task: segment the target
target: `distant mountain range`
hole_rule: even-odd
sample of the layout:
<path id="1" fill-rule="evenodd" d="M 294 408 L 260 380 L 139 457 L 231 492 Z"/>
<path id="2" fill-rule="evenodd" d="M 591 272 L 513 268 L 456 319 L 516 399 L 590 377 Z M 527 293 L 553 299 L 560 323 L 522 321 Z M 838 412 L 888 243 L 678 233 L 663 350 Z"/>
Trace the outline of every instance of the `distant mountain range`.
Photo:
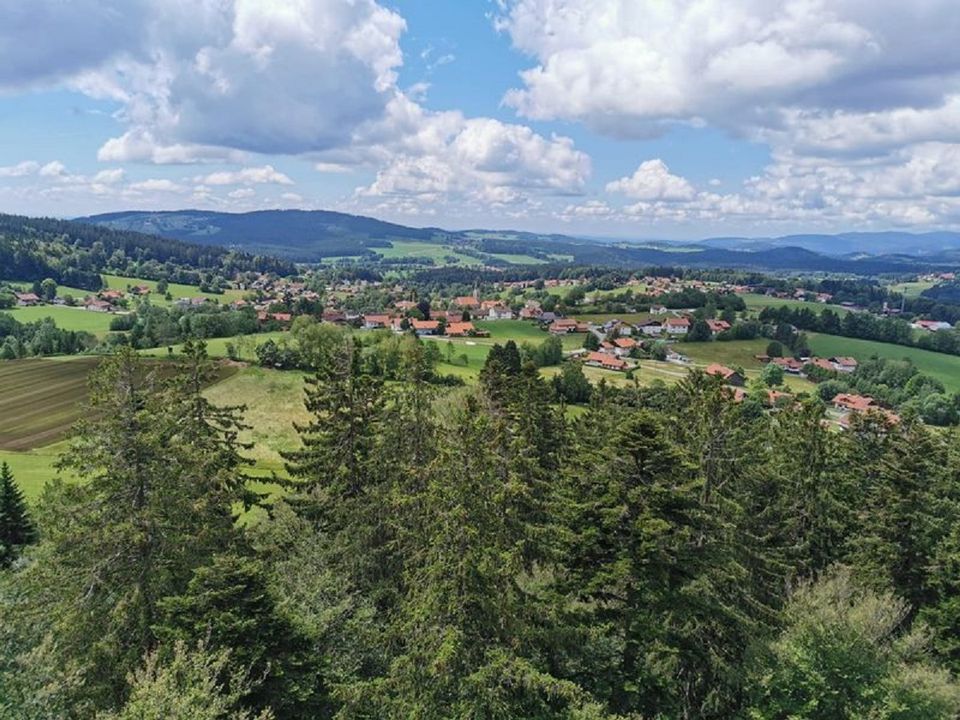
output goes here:
<path id="1" fill-rule="evenodd" d="M 572 263 L 629 266 L 653 265 L 699 267 L 734 267 L 747 269 L 874 274 L 960 267 L 960 233 L 942 232 L 919 234 L 896 232 L 793 235 L 769 238 L 718 237 L 692 242 L 598 240 L 561 235 L 510 231 L 413 228 L 367 217 L 329 211 L 271 210 L 237 214 L 194 210 L 159 212 L 128 211 L 78 218 L 79 222 L 156 235 L 199 244 L 215 245 L 306 262 L 341 256 L 370 256 L 396 242 L 413 241 L 432 243 L 476 254 L 496 265 L 508 262 L 495 256 L 526 255 L 556 261 L 560 258 Z"/>
<path id="2" fill-rule="evenodd" d="M 834 256 L 844 256 L 862 254 L 875 255 L 899 254 L 919 257 L 938 255 L 942 253 L 960 250 L 960 233 L 947 231 L 922 233 L 918 234 L 894 231 L 881 232 L 856 232 L 833 234 L 803 234 L 766 238 L 726 237 L 709 238 L 694 243 L 699 246 L 735 250 L 757 251 L 778 247 L 799 247 L 819 253 Z"/>

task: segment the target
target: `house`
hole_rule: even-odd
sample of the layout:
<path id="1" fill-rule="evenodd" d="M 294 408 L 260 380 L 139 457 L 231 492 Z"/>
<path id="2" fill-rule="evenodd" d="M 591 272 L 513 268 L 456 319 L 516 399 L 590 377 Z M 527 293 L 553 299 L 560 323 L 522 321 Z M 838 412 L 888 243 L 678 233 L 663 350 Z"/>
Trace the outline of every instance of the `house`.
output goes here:
<path id="1" fill-rule="evenodd" d="M 719 377 L 723 379 L 727 384 L 739 387 L 743 386 L 745 382 L 744 377 L 738 372 L 732 369 L 717 363 L 708 365 L 705 371 L 708 375 Z"/>
<path id="2" fill-rule="evenodd" d="M 524 307 L 519 311 L 519 318 L 523 320 L 536 320 L 540 318 L 543 312 L 540 308 Z"/>
<path id="3" fill-rule="evenodd" d="M 689 319 L 685 317 L 678 318 L 668 318 L 664 324 L 664 326 L 668 335 L 686 335 L 689 331 L 691 323 Z"/>
<path id="4" fill-rule="evenodd" d="M 835 371 L 834 364 L 828 360 L 823 358 L 812 358 L 808 364 L 823 370 L 828 371 Z"/>
<path id="5" fill-rule="evenodd" d="M 468 309 L 475 309 L 480 307 L 480 301 L 474 296 L 460 296 L 453 299 L 453 304 L 461 308 Z"/>
<path id="6" fill-rule="evenodd" d="M 26 307 L 38 305 L 41 301 L 40 297 L 33 293 L 29 292 L 22 293 L 20 292 L 14 292 L 15 299 L 18 307 Z"/>
<path id="7" fill-rule="evenodd" d="M 101 299 L 112 303 L 119 300 L 123 299 L 124 293 L 118 290 L 112 289 L 101 291 L 98 295 Z"/>
<path id="8" fill-rule="evenodd" d="M 659 336 L 663 330 L 663 325 L 660 321 L 652 320 L 643 323 L 636 326 L 638 331 L 645 336 Z"/>
<path id="9" fill-rule="evenodd" d="M 878 408 L 873 398 L 854 394 L 840 393 L 833 398 L 831 402 L 837 410 L 849 412 L 865 412 L 869 410 Z"/>
<path id="10" fill-rule="evenodd" d="M 113 308 L 110 303 L 103 300 L 91 299 L 85 303 L 85 309 L 90 311 L 99 312 L 111 312 Z"/>
<path id="11" fill-rule="evenodd" d="M 614 349 L 614 354 L 619 357 L 627 356 L 634 349 L 638 346 L 637 342 L 631 338 L 620 337 L 613 341 Z"/>
<path id="12" fill-rule="evenodd" d="M 130 288 L 130 292 L 132 295 L 141 296 L 147 295 L 151 293 L 150 287 L 145 285 L 137 285 Z"/>
<path id="13" fill-rule="evenodd" d="M 494 320 L 513 319 L 513 313 L 510 308 L 502 304 L 495 304 L 488 308 L 487 309 L 487 316 L 489 320 Z"/>
<path id="14" fill-rule="evenodd" d="M 779 401 L 788 399 L 793 397 L 790 393 L 771 389 L 768 389 L 766 395 L 766 403 L 772 406 L 776 406 Z"/>
<path id="15" fill-rule="evenodd" d="M 730 323 L 723 320 L 707 320 L 706 322 L 710 329 L 712 334 L 716 334 L 730 329 Z"/>
<path id="16" fill-rule="evenodd" d="M 389 327 L 392 319 L 390 315 L 384 314 L 372 314 L 363 316 L 363 325 L 364 329 L 377 329 Z"/>
<path id="17" fill-rule="evenodd" d="M 331 309 L 325 309 L 322 314 L 322 319 L 324 322 L 337 323 L 342 323 L 346 322 L 346 316 L 342 311 Z"/>
<path id="18" fill-rule="evenodd" d="M 665 306 L 661 305 L 652 305 L 649 312 L 653 315 L 662 315 L 667 314 L 668 310 Z"/>
<path id="19" fill-rule="evenodd" d="M 839 372 L 850 373 L 854 372 L 858 366 L 858 361 L 852 357 L 832 357 L 828 359 L 833 364 L 833 369 Z"/>
<path id="20" fill-rule="evenodd" d="M 472 322 L 451 322 L 446 327 L 446 334 L 451 337 L 461 337 L 474 334 L 477 331 Z"/>
<path id="21" fill-rule="evenodd" d="M 418 320 L 414 319 L 410 321 L 410 325 L 417 335 L 435 335 L 439 330 L 440 321 L 432 320 Z"/>
<path id="22" fill-rule="evenodd" d="M 942 330 L 948 330 L 952 328 L 951 324 L 943 321 L 923 320 L 916 320 L 911 325 L 912 328 L 931 332 L 936 332 Z"/>
<path id="23" fill-rule="evenodd" d="M 548 330 L 551 334 L 564 334 L 576 332 L 578 324 L 576 320 L 571 318 L 563 318 L 556 320 L 549 325 Z"/>
<path id="24" fill-rule="evenodd" d="M 618 371 L 624 371 L 628 369 L 628 364 L 623 360 L 601 352 L 590 352 L 586 358 L 585 364 L 596 367 Z"/>
<path id="25" fill-rule="evenodd" d="M 394 307 L 398 310 L 405 312 L 409 311 L 417 307 L 417 302 L 410 300 L 399 300 L 394 303 Z"/>
<path id="26" fill-rule="evenodd" d="M 770 362 L 782 368 L 785 372 L 796 375 L 800 375 L 804 367 L 804 363 L 791 357 L 786 358 L 780 357 L 778 358 L 772 358 Z"/>

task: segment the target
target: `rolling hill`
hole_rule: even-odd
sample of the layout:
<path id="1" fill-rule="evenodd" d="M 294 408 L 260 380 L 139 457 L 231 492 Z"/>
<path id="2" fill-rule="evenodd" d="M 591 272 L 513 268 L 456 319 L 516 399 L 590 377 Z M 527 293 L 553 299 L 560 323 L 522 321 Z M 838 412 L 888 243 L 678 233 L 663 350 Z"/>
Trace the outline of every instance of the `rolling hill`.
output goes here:
<path id="1" fill-rule="evenodd" d="M 761 270 L 785 270 L 815 272 L 838 272 L 862 275 L 960 267 L 960 233 L 848 233 L 837 235 L 798 235 L 775 238 L 714 238 L 695 243 L 648 243 L 644 245 L 528 232 L 484 230 L 451 230 L 409 227 L 362 216 L 329 211 L 269 210 L 237 214 L 195 210 L 158 212 L 118 212 L 81 218 L 79 222 L 164 237 L 198 244 L 220 246 L 252 253 L 273 255 L 297 261 L 314 262 L 330 257 L 387 255 L 394 259 L 402 255 L 402 243 L 435 244 L 448 250 L 447 254 L 467 253 L 490 265 L 510 264 L 509 258 L 522 256 L 545 262 L 623 266 L 728 267 Z"/>

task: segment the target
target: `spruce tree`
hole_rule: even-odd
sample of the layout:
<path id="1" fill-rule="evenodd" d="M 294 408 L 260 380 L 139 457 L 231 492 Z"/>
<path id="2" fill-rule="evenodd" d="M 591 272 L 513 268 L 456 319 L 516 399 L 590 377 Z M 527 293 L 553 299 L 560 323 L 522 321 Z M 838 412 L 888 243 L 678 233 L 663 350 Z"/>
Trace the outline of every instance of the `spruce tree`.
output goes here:
<path id="1" fill-rule="evenodd" d="M 40 516 L 43 539 L 35 561 L 22 574 L 23 601 L 17 609 L 23 620 L 43 627 L 47 638 L 30 658 L 32 671 L 39 677 L 52 678 L 74 716 L 91 716 L 94 710 L 119 708 L 128 692 L 126 674 L 157 646 L 156 628 L 161 598 L 182 592 L 196 568 L 208 562 L 215 549 L 228 549 L 238 538 L 230 512 L 242 494 L 233 482 L 237 429 L 210 420 L 209 433 L 189 424 L 182 409 L 191 402 L 189 393 L 165 382 L 130 349 L 124 348 L 103 363 L 91 379 L 91 402 L 60 465 L 79 476 L 81 483 L 53 483 L 42 500 Z M 215 438 L 222 451 L 210 453 L 211 445 L 197 441 L 194 434 Z"/>
<path id="2" fill-rule="evenodd" d="M 36 528 L 29 514 L 26 502 L 7 463 L 3 462 L 0 466 L 0 568 L 8 566 L 15 560 L 21 547 L 33 543 L 37 537 Z"/>

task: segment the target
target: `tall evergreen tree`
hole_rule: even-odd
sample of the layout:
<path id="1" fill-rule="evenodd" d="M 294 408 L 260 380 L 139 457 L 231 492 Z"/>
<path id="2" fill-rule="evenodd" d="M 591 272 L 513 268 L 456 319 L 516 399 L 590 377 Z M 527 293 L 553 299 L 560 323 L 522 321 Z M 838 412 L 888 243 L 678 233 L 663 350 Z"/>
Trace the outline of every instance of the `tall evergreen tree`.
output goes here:
<path id="1" fill-rule="evenodd" d="M 21 548 L 34 542 L 37 537 L 36 528 L 29 514 L 26 502 L 7 463 L 3 462 L 0 466 L 0 568 L 9 566 L 16 558 Z"/>
<path id="2" fill-rule="evenodd" d="M 181 391 L 165 386 L 132 350 L 124 348 L 105 362 L 92 378 L 90 406 L 60 464 L 78 475 L 82 482 L 52 484 L 43 500 L 39 517 L 44 540 L 33 564 L 22 573 L 23 600 L 16 609 L 20 621 L 34 622 L 46 630 L 46 640 L 30 658 L 30 668 L 39 679 L 50 682 L 69 710 L 67 717 L 89 717 L 94 709 L 119 708 L 127 694 L 126 674 L 157 646 L 155 630 L 161 598 L 183 591 L 195 568 L 209 561 L 213 548 L 229 548 L 237 536 L 232 522 L 224 522 L 241 493 L 226 492 L 236 456 L 230 449 L 209 458 L 207 446 L 195 444 L 180 409 L 190 400 Z M 226 448 L 235 447 L 235 428 L 211 425 L 211 432 Z"/>

